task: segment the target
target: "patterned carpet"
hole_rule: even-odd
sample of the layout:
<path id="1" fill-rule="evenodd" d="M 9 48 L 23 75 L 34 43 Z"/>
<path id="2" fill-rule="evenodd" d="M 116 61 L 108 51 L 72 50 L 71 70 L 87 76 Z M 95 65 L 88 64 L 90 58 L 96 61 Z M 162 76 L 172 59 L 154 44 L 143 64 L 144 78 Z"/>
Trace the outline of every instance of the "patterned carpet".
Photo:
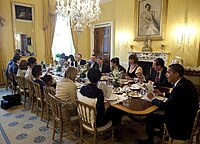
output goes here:
<path id="1" fill-rule="evenodd" d="M 55 135 L 55 139 L 53 142 L 52 137 L 52 125 L 50 125 L 50 129 L 46 127 L 46 122 L 40 120 L 40 117 L 36 116 L 33 112 L 32 114 L 28 108 L 25 108 L 24 110 L 23 106 L 14 106 L 8 110 L 4 110 L 0 108 L 0 144 L 39 144 L 37 143 L 44 144 L 55 144 L 59 143 L 59 135 L 57 134 Z M 135 122 L 131 121 L 128 117 L 124 117 L 122 122 L 122 126 L 119 133 L 120 137 L 119 141 L 115 141 L 116 144 L 135 144 L 134 140 L 139 138 L 143 139 L 147 138 L 146 137 L 144 130 L 145 126 L 144 122 Z M 72 134 L 73 135 L 65 136 L 64 135 L 62 144 L 76 144 L 79 142 L 79 138 Z M 10 92 L 2 88 L 0 88 L 0 98 L 5 95 L 10 94 Z M 156 143 L 158 144 L 160 143 L 160 139 L 158 139 Z M 102 139 L 101 141 L 98 143 L 102 143 Z M 64 131 L 67 132 L 67 129 Z"/>

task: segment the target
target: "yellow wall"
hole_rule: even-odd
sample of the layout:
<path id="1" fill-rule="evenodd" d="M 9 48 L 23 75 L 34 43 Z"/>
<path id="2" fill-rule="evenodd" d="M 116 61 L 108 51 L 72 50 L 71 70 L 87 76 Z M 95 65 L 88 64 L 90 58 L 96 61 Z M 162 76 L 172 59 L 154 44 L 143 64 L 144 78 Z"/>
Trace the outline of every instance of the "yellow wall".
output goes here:
<path id="1" fill-rule="evenodd" d="M 163 41 L 152 41 L 152 47 L 154 52 L 158 52 L 162 50 L 160 50 L 160 44 L 165 44 L 166 46 L 165 52 L 170 52 L 170 58 L 169 63 L 172 58 L 176 56 L 176 54 L 180 55 L 184 61 L 184 65 L 196 66 L 200 64 L 199 36 L 200 32 L 199 27 L 200 19 L 199 14 L 200 16 L 200 10 L 198 7 L 200 4 L 200 0 L 188 0 L 188 4 L 185 4 L 187 0 L 168 0 L 168 5 L 167 18 L 165 30 L 165 37 Z M 131 51 L 130 45 L 134 45 L 134 51 L 141 51 L 144 42 L 139 42 L 133 41 L 135 34 L 134 20 L 135 16 L 134 11 L 135 0 L 114 0 L 112 1 L 101 5 L 101 9 L 102 13 L 100 17 L 99 21 L 94 23 L 99 23 L 103 22 L 112 21 L 114 22 L 114 31 L 115 35 L 114 50 L 114 56 L 119 56 L 122 62 L 127 62 L 128 52 Z M 191 46 L 188 48 L 178 49 L 177 51 L 176 44 L 176 38 L 174 32 L 179 25 L 184 22 L 185 18 L 186 5 L 188 6 L 188 19 L 192 24 L 195 28 L 196 33 L 195 37 L 192 41 Z M 87 46 L 88 48 L 89 44 L 85 42 L 90 42 L 89 37 L 90 35 L 87 29 L 87 35 L 85 31 L 79 44 L 83 47 Z M 83 49 L 85 54 L 90 52 L 90 48 L 87 49 Z M 81 48 L 80 47 L 80 51 L 83 51 Z M 84 51 L 88 50 L 87 52 Z"/>
<path id="2" fill-rule="evenodd" d="M 14 45 L 13 34 L 12 19 L 11 6 L 11 2 L 14 0 L 0 0 L 0 14 L 5 20 L 5 25 L 2 29 L 2 49 L 0 52 L 2 52 L 4 65 L 13 57 L 14 53 Z M 30 4 L 33 4 L 35 7 L 35 34 L 36 48 L 37 60 L 40 61 L 45 60 L 45 44 L 44 31 L 42 30 L 43 18 L 43 9 L 42 11 L 43 1 L 41 0 L 15 0 L 15 2 Z"/>

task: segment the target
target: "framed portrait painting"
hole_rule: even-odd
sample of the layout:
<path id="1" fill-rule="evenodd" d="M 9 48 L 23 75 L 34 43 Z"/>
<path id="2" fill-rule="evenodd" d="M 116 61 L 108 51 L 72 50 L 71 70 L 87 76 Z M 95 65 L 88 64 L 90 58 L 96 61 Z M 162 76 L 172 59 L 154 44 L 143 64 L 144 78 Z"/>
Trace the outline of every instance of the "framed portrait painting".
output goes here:
<path id="1" fill-rule="evenodd" d="M 34 10 L 32 5 L 18 3 L 14 3 L 13 6 L 13 13 L 14 17 L 17 21 L 21 21 L 32 22 L 33 20 L 33 15 L 34 11 L 32 10 Z"/>
<path id="2" fill-rule="evenodd" d="M 134 41 L 141 41 L 145 39 L 146 37 L 150 37 L 151 40 L 163 40 L 164 38 L 164 33 L 166 21 L 167 9 L 167 0 L 135 0 L 135 31 L 136 33 Z"/>

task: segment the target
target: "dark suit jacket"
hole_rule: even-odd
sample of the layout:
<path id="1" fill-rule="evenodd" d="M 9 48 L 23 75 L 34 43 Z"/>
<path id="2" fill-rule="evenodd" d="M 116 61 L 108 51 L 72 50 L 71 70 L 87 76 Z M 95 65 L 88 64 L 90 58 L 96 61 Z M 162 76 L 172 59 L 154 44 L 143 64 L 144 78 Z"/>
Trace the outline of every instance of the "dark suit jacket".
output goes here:
<path id="1" fill-rule="evenodd" d="M 172 87 L 171 83 L 169 83 L 165 75 L 167 72 L 167 68 L 165 67 L 163 67 L 163 69 L 160 75 L 160 78 L 158 82 L 154 82 L 157 72 L 157 71 L 154 70 L 154 68 L 152 68 L 151 73 L 149 80 L 153 81 L 155 86 L 161 86 L 168 87 Z"/>
<path id="2" fill-rule="evenodd" d="M 102 69 L 101 73 L 110 73 L 111 72 L 110 67 L 108 64 L 104 63 L 102 65 Z"/>
<path id="3" fill-rule="evenodd" d="M 86 61 L 81 59 L 80 64 L 81 65 L 85 65 L 86 63 Z M 75 62 L 75 67 L 79 66 L 78 65 L 78 62 L 76 60 Z"/>
<path id="4" fill-rule="evenodd" d="M 160 101 L 156 99 L 152 100 L 152 103 L 159 107 L 160 109 L 164 110 L 164 120 L 166 124 L 169 134 L 173 139 L 181 140 L 185 140 L 189 139 L 191 134 L 194 121 L 197 111 L 199 107 L 199 103 L 198 98 L 197 91 L 193 83 L 183 77 L 169 95 L 168 101 L 164 102 Z"/>
<path id="5" fill-rule="evenodd" d="M 99 70 L 99 66 L 97 62 L 95 62 L 92 67 L 93 68 Z M 91 67 L 91 62 L 88 62 L 88 65 L 90 69 Z"/>
<path id="6" fill-rule="evenodd" d="M 18 69 L 18 65 L 15 63 L 14 62 L 11 66 L 10 71 L 11 69 L 11 73 L 17 75 Z"/>

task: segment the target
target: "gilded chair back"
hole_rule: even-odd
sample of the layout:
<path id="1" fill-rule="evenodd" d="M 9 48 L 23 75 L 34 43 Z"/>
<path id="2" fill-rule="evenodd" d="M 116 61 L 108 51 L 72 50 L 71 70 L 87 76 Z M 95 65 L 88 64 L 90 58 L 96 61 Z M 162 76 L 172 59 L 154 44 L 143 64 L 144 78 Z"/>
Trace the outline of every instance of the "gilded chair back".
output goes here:
<path id="1" fill-rule="evenodd" d="M 33 86 L 35 95 L 36 98 L 43 101 L 43 97 L 41 92 L 40 85 L 37 83 L 33 82 Z"/>
<path id="2" fill-rule="evenodd" d="M 197 112 L 194 123 L 191 135 L 191 136 L 189 143 L 191 144 L 196 143 L 200 144 L 199 143 L 200 138 L 199 140 L 200 132 L 200 108 Z"/>
<path id="3" fill-rule="evenodd" d="M 7 76 L 6 77 L 6 72 L 4 68 L 2 67 L 3 78 L 4 78 L 3 82 L 6 82 L 6 89 L 8 89 L 8 82 L 9 80 Z"/>
<path id="4" fill-rule="evenodd" d="M 43 119 L 44 107 L 45 103 L 43 102 L 45 102 L 43 94 L 41 92 L 40 85 L 37 83 L 33 82 L 33 86 L 36 99 L 37 112 L 37 116 L 40 109 L 41 113 L 41 121 Z"/>
<path id="5" fill-rule="evenodd" d="M 84 125 L 95 131 L 96 131 L 97 127 L 96 129 L 96 111 L 95 107 L 82 102 L 78 100 L 77 101 L 77 109 L 79 117 L 80 123 L 82 125 Z"/>
<path id="6" fill-rule="evenodd" d="M 28 94 L 29 100 L 30 105 L 28 106 L 31 106 L 31 112 L 33 112 L 34 104 L 34 93 L 33 82 L 28 79 L 25 79 L 25 84 L 28 89 L 29 95 Z"/>

